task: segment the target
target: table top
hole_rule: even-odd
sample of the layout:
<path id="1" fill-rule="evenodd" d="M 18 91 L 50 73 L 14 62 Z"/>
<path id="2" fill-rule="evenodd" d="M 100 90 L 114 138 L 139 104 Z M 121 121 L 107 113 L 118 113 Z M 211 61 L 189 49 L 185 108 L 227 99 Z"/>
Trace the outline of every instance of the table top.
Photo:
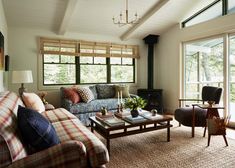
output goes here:
<path id="1" fill-rule="evenodd" d="M 193 104 L 193 106 L 197 106 L 203 109 L 224 109 L 224 107 L 218 104 L 211 104 L 213 105 L 205 104 Z"/>
<path id="2" fill-rule="evenodd" d="M 133 127 L 146 125 L 151 124 L 155 124 L 159 123 L 173 120 L 172 116 L 166 115 L 161 115 L 157 114 L 157 117 L 154 119 L 149 119 L 145 118 L 145 120 L 136 122 L 129 122 L 127 119 L 116 116 L 115 117 L 120 119 L 124 121 L 124 124 L 112 126 L 107 125 L 107 124 L 95 116 L 90 117 L 89 119 L 103 129 L 108 130 L 115 130 L 129 128 Z"/>

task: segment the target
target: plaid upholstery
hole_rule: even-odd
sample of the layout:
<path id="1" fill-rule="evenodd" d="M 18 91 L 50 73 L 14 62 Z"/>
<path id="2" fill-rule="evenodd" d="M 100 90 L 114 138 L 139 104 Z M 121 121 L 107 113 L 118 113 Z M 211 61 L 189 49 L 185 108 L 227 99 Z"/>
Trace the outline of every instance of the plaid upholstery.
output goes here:
<path id="1" fill-rule="evenodd" d="M 95 167 L 101 167 L 109 161 L 109 157 L 108 152 L 106 148 L 102 142 L 92 133 L 73 115 L 66 110 L 61 108 L 53 110 L 43 112 L 42 114 L 53 124 L 60 139 L 62 143 L 42 151 L 29 155 L 27 154 L 25 146 L 21 142 L 19 134 L 17 128 L 17 116 L 18 105 L 24 106 L 22 101 L 15 93 L 11 92 L 4 92 L 0 94 L 0 168 L 6 167 L 13 168 L 34 168 L 65 167 L 72 167 L 81 168 L 90 166 Z"/>
<path id="2" fill-rule="evenodd" d="M 72 119 L 76 119 L 76 116 L 73 115 L 69 112 L 63 108 L 57 108 L 59 109 L 49 110 L 41 113 L 41 114 L 48 119 L 51 123 L 61 121 Z"/>
<path id="3" fill-rule="evenodd" d="M 5 141 L 2 137 L 1 135 L 0 137 L 0 167 L 5 167 L 9 165 L 10 163 L 11 165 L 11 157 L 10 152 L 7 145 Z"/>
<path id="4" fill-rule="evenodd" d="M 81 142 L 75 141 L 67 141 L 69 142 L 62 143 L 52 147 L 46 150 L 41 151 L 29 156 L 15 162 L 7 168 L 50 168 L 54 167 L 67 168 L 87 168 L 86 150 L 84 146 Z"/>
<path id="5" fill-rule="evenodd" d="M 90 166 L 94 167 L 98 167 L 101 165 L 106 164 L 109 160 L 109 155 L 107 149 L 101 141 L 88 129 L 84 126 L 82 124 L 78 119 L 75 119 L 71 120 L 67 120 L 59 122 L 56 122 L 52 123 L 54 127 L 61 142 L 65 142 L 69 140 L 75 140 L 80 141 L 85 145 L 89 161 Z"/>
<path id="6" fill-rule="evenodd" d="M 22 102 L 16 94 L 12 92 L 3 92 L 5 93 L 1 93 L 0 104 L 0 134 L 7 144 L 10 152 L 11 157 L 11 161 L 15 161 L 24 157 L 28 155 L 27 154 L 25 148 L 22 143 L 19 137 L 19 134 L 17 128 L 17 120 L 16 116 L 17 110 L 19 104 L 23 104 Z"/>

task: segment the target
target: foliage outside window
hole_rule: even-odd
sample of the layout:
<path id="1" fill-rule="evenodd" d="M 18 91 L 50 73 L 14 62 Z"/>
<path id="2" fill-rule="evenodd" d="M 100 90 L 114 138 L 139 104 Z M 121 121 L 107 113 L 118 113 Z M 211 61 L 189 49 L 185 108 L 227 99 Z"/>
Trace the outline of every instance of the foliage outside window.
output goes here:
<path id="1" fill-rule="evenodd" d="M 103 83 L 131 83 L 135 82 L 135 59 L 139 57 L 138 54 L 138 46 L 132 45 L 123 45 L 107 43 L 102 43 L 83 41 L 63 40 L 40 38 L 40 50 L 43 62 L 43 85 L 55 85 L 78 84 Z"/>
<path id="2" fill-rule="evenodd" d="M 196 42 L 188 44 L 185 45 L 185 97 L 188 98 L 201 98 L 201 91 L 203 86 L 207 85 L 219 87 L 223 87 L 224 74 L 223 73 L 223 40 L 222 38 L 218 38 L 216 39 L 212 39 L 212 40 Z"/>

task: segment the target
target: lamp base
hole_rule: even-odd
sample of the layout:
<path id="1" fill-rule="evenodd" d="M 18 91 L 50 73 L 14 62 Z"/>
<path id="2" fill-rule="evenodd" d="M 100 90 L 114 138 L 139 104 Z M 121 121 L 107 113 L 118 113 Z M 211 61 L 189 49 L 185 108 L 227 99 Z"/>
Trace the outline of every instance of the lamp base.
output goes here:
<path id="1" fill-rule="evenodd" d="M 18 90 L 20 97 L 22 97 L 23 93 L 28 91 L 27 90 L 26 88 L 25 88 L 23 83 L 22 83 L 20 88 Z"/>

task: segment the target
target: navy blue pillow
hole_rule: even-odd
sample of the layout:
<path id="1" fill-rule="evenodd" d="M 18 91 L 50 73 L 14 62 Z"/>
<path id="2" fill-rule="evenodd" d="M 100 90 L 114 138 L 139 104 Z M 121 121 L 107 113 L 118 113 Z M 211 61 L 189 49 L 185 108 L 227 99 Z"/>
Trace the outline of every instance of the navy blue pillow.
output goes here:
<path id="1" fill-rule="evenodd" d="M 38 112 L 37 111 L 19 106 L 18 108 L 18 112 L 17 116 L 18 120 L 18 127 L 22 135 L 23 141 L 35 150 L 35 152 L 43 150 L 60 143 L 59 139 L 53 126 L 47 119 Z"/>

